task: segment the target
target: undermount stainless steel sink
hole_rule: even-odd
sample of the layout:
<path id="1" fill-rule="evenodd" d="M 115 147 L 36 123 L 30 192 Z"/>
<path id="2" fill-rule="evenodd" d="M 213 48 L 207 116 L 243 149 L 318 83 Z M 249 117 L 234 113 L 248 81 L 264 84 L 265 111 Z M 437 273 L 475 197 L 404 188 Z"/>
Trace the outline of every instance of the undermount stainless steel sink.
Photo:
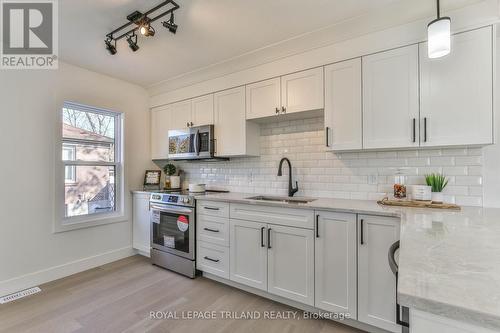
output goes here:
<path id="1" fill-rule="evenodd" d="M 263 201 L 279 202 L 291 204 L 306 204 L 315 200 L 317 199 L 301 198 L 286 197 L 272 196 L 266 196 L 258 195 L 260 196 L 249 197 L 245 199 Z"/>

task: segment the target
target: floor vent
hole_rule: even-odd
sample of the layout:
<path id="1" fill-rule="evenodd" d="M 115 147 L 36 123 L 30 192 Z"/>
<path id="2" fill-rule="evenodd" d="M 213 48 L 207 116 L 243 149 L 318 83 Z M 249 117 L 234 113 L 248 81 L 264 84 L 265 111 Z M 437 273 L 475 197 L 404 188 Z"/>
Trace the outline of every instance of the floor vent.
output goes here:
<path id="1" fill-rule="evenodd" d="M 17 300 L 27 296 L 41 292 L 41 289 L 38 287 L 34 287 L 28 289 L 11 294 L 6 296 L 0 297 L 0 304 L 3 304 Z"/>

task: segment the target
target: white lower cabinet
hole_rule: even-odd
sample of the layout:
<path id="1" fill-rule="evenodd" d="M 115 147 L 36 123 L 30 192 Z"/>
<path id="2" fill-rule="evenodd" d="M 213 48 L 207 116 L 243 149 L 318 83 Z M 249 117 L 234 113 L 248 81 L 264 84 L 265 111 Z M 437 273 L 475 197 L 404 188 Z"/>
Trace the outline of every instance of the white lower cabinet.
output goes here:
<path id="1" fill-rule="evenodd" d="M 139 251 L 140 254 L 149 256 L 150 252 L 150 239 L 151 235 L 150 222 L 149 199 L 150 197 L 149 193 L 141 192 L 134 192 L 133 195 L 133 248 Z"/>
<path id="2" fill-rule="evenodd" d="M 389 266 L 388 253 L 390 246 L 399 239 L 400 225 L 399 218 L 326 211 L 226 203 L 222 202 L 200 201 L 198 205 L 197 254 L 197 269 L 298 303 L 311 306 L 328 312 L 349 314 L 351 319 L 391 332 L 401 332 L 401 326 L 396 324 L 396 279 Z"/>
<path id="3" fill-rule="evenodd" d="M 230 280 L 269 292 L 279 296 L 309 305 L 314 305 L 314 230 L 268 224 L 250 221 L 230 219 Z"/>
<path id="4" fill-rule="evenodd" d="M 396 218 L 364 215 L 358 215 L 358 235 L 359 239 L 358 246 L 358 320 L 365 323 L 393 332 L 401 332 L 401 326 L 396 324 L 396 278 L 390 268 L 388 261 L 388 251 L 391 245 L 399 239 L 400 224 L 400 220 Z"/>
<path id="5" fill-rule="evenodd" d="M 314 231 L 305 229 L 273 225 L 269 225 L 268 233 L 269 237 L 268 242 L 268 292 L 283 297 L 299 302 L 310 305 L 314 305 Z"/>
<path id="6" fill-rule="evenodd" d="M 229 279 L 229 249 L 226 247 L 200 241 L 197 241 L 197 253 L 196 268 L 202 271 L 215 275 L 219 276 L 226 279 Z"/>
<path id="7" fill-rule="evenodd" d="M 356 256 L 357 245 L 356 228 L 356 214 L 336 213 L 332 212 L 316 211 L 317 227 L 315 242 L 315 307 L 327 311 L 343 313 L 349 313 L 351 318 L 355 319 L 357 315 L 357 279 Z"/>
<path id="8" fill-rule="evenodd" d="M 267 226 L 263 223 L 254 222 L 232 219 L 230 223 L 230 280 L 262 290 L 267 290 L 267 254 L 266 235 Z"/>

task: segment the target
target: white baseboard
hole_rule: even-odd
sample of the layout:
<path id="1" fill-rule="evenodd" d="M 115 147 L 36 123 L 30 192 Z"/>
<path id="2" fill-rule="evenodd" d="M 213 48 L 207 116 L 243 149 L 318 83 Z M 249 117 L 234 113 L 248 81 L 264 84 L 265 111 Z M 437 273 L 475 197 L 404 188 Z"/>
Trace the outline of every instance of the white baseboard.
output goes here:
<path id="1" fill-rule="evenodd" d="M 137 245 L 132 246 L 134 247 L 135 253 L 149 258 L 150 256 L 150 247 L 143 246 Z"/>
<path id="2" fill-rule="evenodd" d="M 8 280 L 0 281 L 0 296 L 7 295 L 22 290 L 55 280 L 96 267 L 131 256 L 135 254 L 132 247 L 124 247 L 97 255 L 77 260 L 67 263 L 17 277 Z"/>

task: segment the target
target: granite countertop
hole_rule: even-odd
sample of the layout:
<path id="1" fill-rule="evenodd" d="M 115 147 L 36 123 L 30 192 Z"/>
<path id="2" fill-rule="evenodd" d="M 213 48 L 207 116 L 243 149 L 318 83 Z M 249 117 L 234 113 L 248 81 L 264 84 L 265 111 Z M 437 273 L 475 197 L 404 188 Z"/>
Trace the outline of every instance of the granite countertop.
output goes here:
<path id="1" fill-rule="evenodd" d="M 380 206 L 374 201 L 320 198 L 307 204 L 290 204 L 278 202 L 265 202 L 246 199 L 257 194 L 231 193 L 199 195 L 196 199 L 294 208 L 327 210 L 397 217 L 401 217 L 401 227 L 399 259 L 398 301 L 401 305 L 496 330 L 500 330 L 500 209 L 489 208 L 463 207 L 462 211 L 392 207 Z"/>

